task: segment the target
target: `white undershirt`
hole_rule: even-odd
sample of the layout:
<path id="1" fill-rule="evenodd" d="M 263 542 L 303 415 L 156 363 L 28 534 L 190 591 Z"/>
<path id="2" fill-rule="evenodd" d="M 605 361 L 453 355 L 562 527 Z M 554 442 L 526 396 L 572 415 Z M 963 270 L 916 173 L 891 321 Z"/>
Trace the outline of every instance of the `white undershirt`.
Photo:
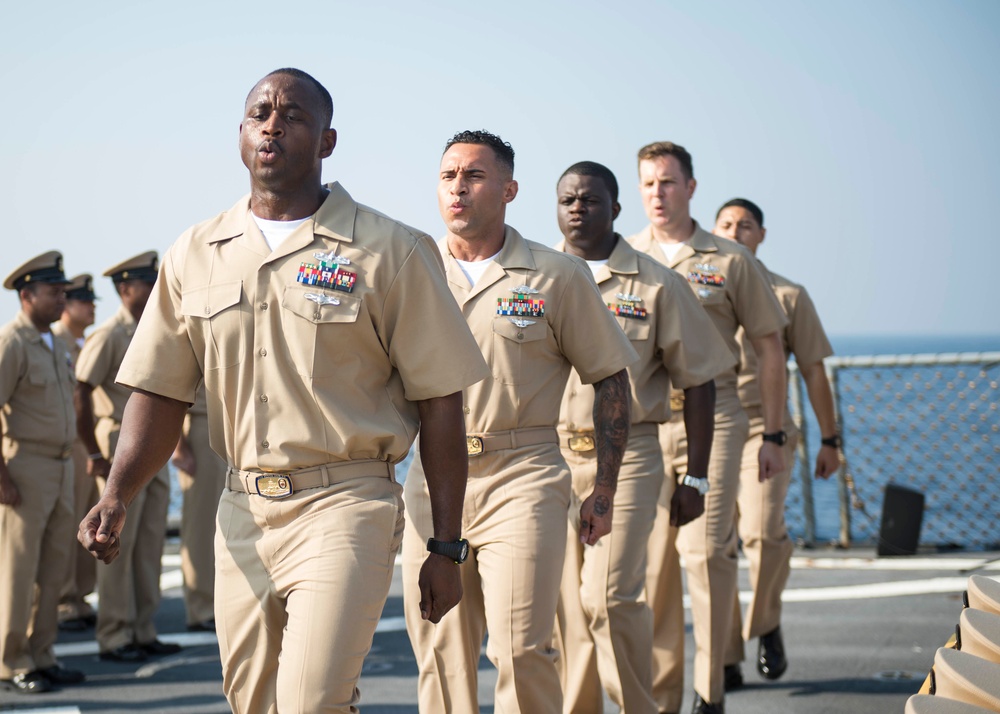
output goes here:
<path id="1" fill-rule="evenodd" d="M 473 287 L 499 255 L 499 251 L 489 258 L 477 261 L 463 261 L 456 258 L 456 261 Z"/>
<path id="2" fill-rule="evenodd" d="M 80 338 L 75 338 L 76 343 L 78 347 L 78 348 L 82 349 L 85 343 L 85 338 L 83 337 L 78 337 Z"/>
<path id="3" fill-rule="evenodd" d="M 660 249 L 664 254 L 668 261 L 673 261 L 676 255 L 684 245 L 688 245 L 689 241 L 685 241 L 676 243 L 671 243 L 660 241 L 656 241 Z"/>
<path id="4" fill-rule="evenodd" d="M 41 332 L 39 333 L 43 341 L 48 347 L 50 351 L 54 351 L 54 347 L 53 336 L 50 330 L 47 332 Z"/>
<path id="5" fill-rule="evenodd" d="M 602 260 L 588 260 L 586 261 L 596 279 L 598 272 L 600 268 L 608 264 L 609 259 Z"/>
<path id="6" fill-rule="evenodd" d="M 311 216 L 306 218 L 287 221 L 279 221 L 264 219 L 252 213 L 251 214 L 254 220 L 272 251 L 282 243 L 286 238 L 307 221 L 311 220 Z"/>

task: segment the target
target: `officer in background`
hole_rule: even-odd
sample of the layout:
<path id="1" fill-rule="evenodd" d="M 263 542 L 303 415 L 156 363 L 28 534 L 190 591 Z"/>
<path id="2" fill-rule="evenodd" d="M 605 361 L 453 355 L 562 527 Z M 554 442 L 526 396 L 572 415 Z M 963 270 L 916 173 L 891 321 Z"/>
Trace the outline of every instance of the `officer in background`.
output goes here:
<path id="1" fill-rule="evenodd" d="M 240 149 L 252 191 L 227 211 L 186 231 L 167 252 L 151 301 L 118 377 L 134 390 L 126 410 L 118 455 L 102 499 L 81 525 L 80 538 L 101 560 L 114 560 L 124 539 L 118 534 L 135 518 L 133 497 L 172 454 L 200 382 L 204 381 L 212 446 L 228 460 L 227 486 L 219 506 L 216 540 L 216 613 L 225 693 L 234 711 L 246 714 L 285 712 L 357 712 L 357 682 L 388 592 L 403 526 L 401 490 L 394 480 L 394 465 L 405 457 L 418 431 L 433 499 L 434 537 L 453 546 L 459 536 L 467 470 L 460 390 L 488 376 L 483 359 L 448 291 L 439 255 L 431 238 L 354 201 L 339 183 L 321 184 L 322 162 L 336 146 L 331 95 L 316 79 L 298 69 L 282 68 L 264 77 L 249 91 L 240 128 Z M 462 597 L 458 565 L 445 555 L 430 555 L 422 564 L 420 598 L 434 623 Z"/>
<path id="2" fill-rule="evenodd" d="M 169 475 L 165 464 L 150 484 L 137 495 L 131 506 L 133 515 L 122 534 L 123 557 L 115 562 L 98 566 L 98 614 L 96 634 L 100 659 L 126 663 L 143 661 L 150 655 L 174 654 L 182 649 L 176 644 L 158 640 L 153 618 L 159 606 L 161 563 L 169 498 Z M 116 453 L 123 416 L 130 390 L 116 382 L 119 370 L 157 277 L 158 258 L 156 251 L 147 251 L 115 265 L 103 273 L 112 280 L 122 303 L 116 314 L 96 329 L 87 340 L 77 362 L 76 375 L 78 381 L 75 394 L 78 416 L 78 432 L 88 450 L 90 473 L 103 489 Z"/>
<path id="3" fill-rule="evenodd" d="M 630 397 L 626 367 L 638 357 L 604 303 L 584 262 L 525 239 L 504 222 L 506 207 L 517 195 L 512 147 L 484 130 L 457 133 L 446 145 L 440 165 L 437 203 L 448 233 L 438 244 L 445 261 L 448 283 L 493 373 L 464 392 L 470 475 L 463 513 L 463 530 L 468 542 L 468 562 L 461 566 L 464 600 L 435 627 L 415 605 L 419 562 L 433 532 L 423 469 L 415 461 L 404 484 L 408 516 L 403 551 L 404 613 L 419 668 L 418 697 L 421 713 L 478 712 L 476 671 L 484 635 L 488 632 L 487 655 L 498 669 L 495 697 L 496 711 L 532 714 L 561 713 L 562 695 L 551 642 L 566 544 L 566 515 L 570 499 L 570 474 L 559 448 L 555 428 L 561 396 L 572 366 L 597 392 L 593 407 L 597 465 L 594 487 L 582 500 L 578 538 L 591 546 L 610 531 L 618 468 L 628 438 Z"/>
<path id="4" fill-rule="evenodd" d="M 71 555 L 65 584 L 61 594 L 58 611 L 60 629 L 68 631 L 81 631 L 93 626 L 96 621 L 96 612 L 84 598 L 93 592 L 96 584 L 96 562 L 77 542 L 74 529 L 71 534 Z M 95 301 L 97 297 L 93 289 L 93 279 L 91 274 L 85 273 L 72 277 L 66 288 L 66 305 L 59 320 L 52 324 L 51 331 L 67 345 L 71 368 L 74 372 L 77 361 L 85 340 L 85 330 L 95 323 Z M 88 450 L 78 435 L 73 445 L 74 481 L 74 525 L 78 522 L 96 502 L 99 494 L 96 480 L 88 473 Z"/>
<path id="5" fill-rule="evenodd" d="M 70 536 L 73 526 L 73 463 L 71 459 L 75 419 L 72 396 L 73 378 L 64 341 L 51 333 L 50 324 L 59 319 L 65 306 L 65 279 L 60 252 L 49 251 L 20 266 L 5 279 L 4 288 L 18 292 L 21 308 L 14 320 L 0 329 L 0 400 L 3 437 L 0 465 L 0 669 L 0 688 L 22 694 L 46 693 L 55 685 L 83 682 L 83 673 L 61 667 L 52 649 L 57 637 L 57 607 L 70 557 Z"/>
<path id="6" fill-rule="evenodd" d="M 783 428 L 789 437 L 783 447 L 785 468 L 763 483 L 757 477 L 756 455 L 760 448 L 764 429 L 757 360 L 752 343 L 741 333 L 742 358 L 739 377 L 739 398 L 749 418 L 749 435 L 743 453 L 738 510 L 738 531 L 748 563 L 752 597 L 743 622 L 738 598 L 734 599 L 734 611 L 730 642 L 726 660 L 726 691 L 742 686 L 743 680 L 740 663 L 744 658 L 743 641 L 758 637 L 757 668 L 762 677 L 772 680 L 780 678 L 788 667 L 780 628 L 781 596 L 788 578 L 793 547 L 785 522 L 785 500 L 790 482 L 798 433 L 786 405 Z M 812 301 L 805 288 L 769 270 L 760 263 L 788 319 L 788 324 L 781 332 L 785 358 L 794 354 L 820 428 L 822 439 L 816 462 L 815 476 L 828 479 L 840 466 L 840 438 L 836 428 L 832 392 L 823 362 L 833 351 Z M 751 201 L 738 197 L 725 203 L 717 212 L 714 234 L 740 243 L 755 255 L 766 234 L 762 209 Z"/>
<path id="7" fill-rule="evenodd" d="M 670 417 L 669 391 L 672 384 L 685 393 L 683 416 L 692 454 L 685 478 L 678 484 L 668 483 L 672 526 L 680 527 L 702 513 L 713 430 L 714 376 L 733 367 L 733 358 L 683 277 L 632 247 L 612 227 L 620 211 L 617 179 L 607 167 L 593 162 L 580 162 L 568 168 L 557 183 L 557 218 L 565 242 L 555 247 L 587 261 L 604 299 L 641 358 L 628 368 L 633 397 L 630 434 L 619 474 L 611 533 L 590 547 L 569 536 L 557 622 L 557 645 L 565 714 L 600 714 L 603 709 L 602 684 L 610 699 L 628 714 L 657 714 L 657 707 L 652 697 L 652 615 L 642 596 L 646 567 L 646 546 L 655 519 L 657 500 L 664 485 L 663 455 L 658 438 L 658 426 Z M 579 505 L 594 486 L 597 465 L 593 425 L 594 390 L 573 371 L 564 392 L 559 421 L 560 446 L 573 475 L 573 495 L 569 509 L 568 534 L 579 532 Z"/>
<path id="8" fill-rule="evenodd" d="M 785 364 L 779 333 L 787 321 L 756 260 L 742 247 L 704 231 L 690 216 L 690 202 L 696 188 L 691 157 L 683 147 L 666 141 L 644 146 L 638 153 L 641 199 L 650 224 L 628 241 L 682 275 L 688 282 L 727 345 L 733 358 L 734 368 L 716 377 L 715 425 L 709 472 L 712 487 L 707 495 L 704 515 L 679 531 L 670 527 L 663 497 L 650 543 L 647 597 L 654 614 L 654 695 L 663 711 L 679 711 L 683 685 L 683 608 L 677 549 L 684 557 L 696 645 L 694 714 L 716 714 L 724 711 L 724 661 L 732 619 L 733 599 L 737 593 L 737 552 L 735 518 L 742 455 L 749 425 L 737 396 L 738 328 L 742 326 L 760 358 L 761 395 L 766 433 L 758 455 L 759 477 L 762 481 L 781 471 L 783 464 L 781 445 L 786 437 L 781 428 L 785 405 Z M 666 461 L 684 470 L 689 452 L 682 424 L 674 420 L 660 431 Z M 672 398 L 683 399 L 683 393 L 675 393 Z"/>
<path id="9" fill-rule="evenodd" d="M 196 399 L 185 417 L 181 436 L 171 461 L 178 470 L 178 479 L 182 494 L 182 508 L 180 532 L 181 548 L 181 564 L 187 629 L 193 631 L 215 631 L 214 598 L 215 568 L 214 549 L 210 546 L 214 541 L 218 504 L 226 483 L 226 463 L 211 449 L 206 396 L 203 386 L 198 389 Z"/>

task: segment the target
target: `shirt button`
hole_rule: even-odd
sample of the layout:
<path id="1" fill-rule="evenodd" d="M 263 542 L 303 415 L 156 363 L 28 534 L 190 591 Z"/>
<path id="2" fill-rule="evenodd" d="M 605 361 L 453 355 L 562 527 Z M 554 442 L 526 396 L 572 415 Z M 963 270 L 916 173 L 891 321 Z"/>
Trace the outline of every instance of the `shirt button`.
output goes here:
<path id="1" fill-rule="evenodd" d="M 269 400 L 268 399 L 267 395 L 263 394 L 261 395 L 260 396 L 260 401 L 265 403 Z"/>
<path id="2" fill-rule="evenodd" d="M 464 413 L 467 415 L 471 413 L 471 411 L 470 407 L 466 406 L 464 408 Z"/>
<path id="3" fill-rule="evenodd" d="M 204 308 L 204 312 L 206 315 L 210 315 L 211 313 L 211 309 L 208 305 Z"/>
<path id="4" fill-rule="evenodd" d="M 264 357 L 265 356 L 267 355 L 267 351 L 265 348 L 261 348 L 259 351 L 260 356 Z"/>
<path id="5" fill-rule="evenodd" d="M 516 334 L 516 336 L 518 340 L 523 340 L 524 336 L 524 334 L 520 332 Z"/>
<path id="6" fill-rule="evenodd" d="M 268 308 L 268 303 L 265 301 L 260 304 L 260 309 L 266 311 Z"/>
<path id="7" fill-rule="evenodd" d="M 263 440 L 265 441 L 262 441 L 261 446 L 266 449 L 269 448 L 269 443 L 267 440 Z"/>

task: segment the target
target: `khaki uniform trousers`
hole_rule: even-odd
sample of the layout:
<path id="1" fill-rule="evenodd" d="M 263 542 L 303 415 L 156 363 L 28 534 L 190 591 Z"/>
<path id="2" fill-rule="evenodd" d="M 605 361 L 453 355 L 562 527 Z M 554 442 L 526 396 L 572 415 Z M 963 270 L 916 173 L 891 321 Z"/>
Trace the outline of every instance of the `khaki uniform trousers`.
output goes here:
<path id="1" fill-rule="evenodd" d="M 98 563 L 98 614 L 96 637 L 100 651 L 104 652 L 133 643 L 149 643 L 157 637 L 153 619 L 160 603 L 160 586 L 161 564 L 169 503 L 169 472 L 165 465 L 136 496 L 130 505 L 121 535 L 121 552 L 111 564 Z M 120 425 L 109 419 L 100 419 L 94 434 L 104 454 L 114 454 Z M 102 493 L 106 483 L 105 479 L 98 479 Z"/>
<path id="2" fill-rule="evenodd" d="M 23 500 L 18 507 L 0 506 L 0 667 L 0 678 L 9 679 L 15 675 L 56 665 L 53 647 L 58 635 L 57 620 L 58 601 L 70 556 L 70 535 L 76 532 L 73 510 L 73 463 L 70 458 L 60 459 L 28 453 L 5 439 L 8 470 Z"/>
<path id="3" fill-rule="evenodd" d="M 597 466 L 596 451 L 575 452 L 563 447 L 562 452 L 573 474 L 573 490 L 568 515 L 567 545 L 555 632 L 555 644 L 560 653 L 559 668 L 564 697 L 564 714 L 601 714 L 603 708 L 602 684 L 612 701 L 628 714 L 656 713 L 657 709 L 651 693 L 652 613 L 642 596 L 645 584 L 646 548 L 656 513 L 656 504 L 663 481 L 663 460 L 655 423 L 634 425 L 621 464 L 613 507 L 612 531 L 593 546 L 584 546 L 579 541 L 580 508 L 595 486 Z M 560 444 L 566 445 L 569 434 L 560 432 Z"/>
<path id="4" fill-rule="evenodd" d="M 180 531 L 181 547 L 181 566 L 184 583 L 184 596 L 187 625 L 193 625 L 211 620 L 214 616 L 215 557 L 213 547 L 218 506 L 226 482 L 227 464 L 210 448 L 207 416 L 187 414 L 182 431 L 193 452 L 196 466 L 194 475 L 179 469 L 178 479 L 182 494 L 182 514 Z"/>
<path id="5" fill-rule="evenodd" d="M 786 469 L 761 484 L 759 480 L 758 452 L 763 442 L 764 422 L 758 410 L 749 410 L 749 435 L 743 451 L 740 488 L 737 504 L 738 512 L 738 532 L 748 564 L 752 596 L 743 622 L 738 595 L 734 600 L 734 611 L 730 639 L 725 664 L 736 664 L 744 659 L 743 642 L 771 632 L 781 624 L 781 596 L 790 574 L 790 559 L 794 549 L 785 524 L 785 502 L 792 475 L 799 432 L 787 414 L 783 428 L 789 437 L 782 449 Z"/>
<path id="6" fill-rule="evenodd" d="M 474 714 L 479 711 L 477 673 L 484 634 L 489 633 L 486 654 L 498 671 L 494 703 L 495 711 L 510 714 L 562 714 L 562 695 L 555 662 L 558 655 L 551 643 L 566 543 L 566 516 L 570 495 L 570 474 L 555 442 L 490 452 L 471 457 L 463 513 L 463 536 L 470 542 L 470 558 L 461 566 L 463 599 L 435 625 L 420 618 L 418 576 L 426 554 L 426 540 L 433 535 L 430 502 L 422 470 L 413 467 L 403 487 L 408 515 L 403 547 L 404 608 L 409 636 L 419 668 L 418 699 L 421 714 Z"/>
<path id="7" fill-rule="evenodd" d="M 68 577 L 62 589 L 58 610 L 58 620 L 62 621 L 95 616 L 95 610 L 84 598 L 95 590 L 97 575 L 97 560 L 77 541 L 75 527 L 71 535 L 70 556 L 70 563 L 67 569 Z M 89 456 L 83 442 L 78 439 L 74 442 L 72 456 L 74 468 L 74 519 L 77 524 L 82 521 L 89 511 L 96 503 L 99 497 L 97 480 L 88 474 Z"/>
<path id="8" fill-rule="evenodd" d="M 694 688 L 706 701 L 717 702 L 723 699 L 724 658 L 729 640 L 734 597 L 738 596 L 738 569 L 735 519 L 741 459 L 748 432 L 748 420 L 733 389 L 717 393 L 713 443 L 709 468 L 710 491 L 705 498 L 705 514 L 680 529 L 669 527 L 669 500 L 673 492 L 676 477 L 686 472 L 687 443 L 682 415 L 678 414 L 661 427 L 660 437 L 667 477 L 659 500 L 654 528 L 649 541 L 646 591 L 654 622 L 653 665 L 653 695 L 661 711 L 677 711 L 683 698 L 684 634 L 683 591 L 681 585 L 678 554 L 683 555 L 690 598 L 696 648 L 694 663 Z"/>
<path id="9" fill-rule="evenodd" d="M 314 714 L 355 713 L 360 696 L 356 686 L 387 596 L 402 532 L 403 518 L 400 488 L 391 477 L 391 466 L 384 462 L 351 462 L 352 469 L 329 468 L 330 486 L 303 490 L 279 500 L 226 489 L 221 496 L 215 542 L 217 573 L 215 595 L 217 629 L 223 669 L 223 689 L 234 714 Z M 369 475 L 358 475 L 362 464 L 370 466 Z"/>

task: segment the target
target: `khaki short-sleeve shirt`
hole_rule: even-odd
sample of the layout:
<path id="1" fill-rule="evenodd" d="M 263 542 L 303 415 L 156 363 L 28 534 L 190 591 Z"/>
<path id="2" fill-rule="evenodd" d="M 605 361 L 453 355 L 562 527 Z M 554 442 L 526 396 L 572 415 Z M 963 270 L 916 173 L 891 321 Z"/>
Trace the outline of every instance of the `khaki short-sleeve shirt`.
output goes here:
<path id="1" fill-rule="evenodd" d="M 348 460 L 379 459 L 394 463 L 405 457 L 416 434 L 419 420 L 417 401 L 453 394 L 488 375 L 483 359 L 447 289 L 439 252 L 430 237 L 355 202 L 339 184 L 330 184 L 328 197 L 314 215 L 272 251 L 252 218 L 248 195 L 223 214 L 187 230 L 164 256 L 156 284 L 118 378 L 123 384 L 193 404 L 199 382 L 204 378 L 212 446 L 234 466 L 243 470 L 283 471 Z"/>
<path id="2" fill-rule="evenodd" d="M 49 349 L 38 331 L 23 312 L 19 312 L 13 321 L 0 328 L 0 405 L 2 405 L 3 451 L 5 457 L 9 457 L 13 443 L 32 445 L 38 452 L 56 458 L 67 452 L 75 438 L 75 413 L 73 405 L 73 390 L 75 382 L 69 363 L 66 344 L 57 336 L 53 336 L 53 350 Z"/>
<path id="3" fill-rule="evenodd" d="M 662 423 L 670 418 L 669 392 L 672 384 L 679 389 L 700 385 L 733 368 L 734 359 L 683 278 L 651 257 L 633 248 L 619 235 L 618 240 L 606 264 L 598 269 L 595 278 L 604 301 L 639 355 L 639 359 L 628 368 L 633 397 L 631 414 L 633 425 L 645 422 Z M 594 388 L 583 384 L 574 369 L 569 377 L 560 412 L 560 427 L 570 431 L 588 431 L 593 429 Z M 561 242 L 555 249 L 565 250 Z"/>
<path id="4" fill-rule="evenodd" d="M 70 365 L 74 370 L 80 354 L 82 346 L 70 332 L 68 328 L 60 321 L 53 322 L 50 328 L 53 334 L 62 339 L 66 346 L 70 361 Z"/>
<path id="5" fill-rule="evenodd" d="M 136 330 L 136 321 L 124 306 L 120 305 L 115 315 L 93 331 L 84 344 L 76 363 L 76 379 L 93 387 L 93 415 L 98 418 L 109 418 L 120 425 L 131 390 L 116 382 L 118 372 Z"/>
<path id="6" fill-rule="evenodd" d="M 560 402 L 571 365 L 588 385 L 617 373 L 635 361 L 638 356 L 603 301 L 585 262 L 526 239 L 507 225 L 502 250 L 473 287 L 449 251 L 446 238 L 438 242 L 444 257 L 449 286 L 463 313 L 493 376 L 464 390 L 467 433 L 485 433 L 535 427 L 556 427 Z"/>
<path id="7" fill-rule="evenodd" d="M 782 329 L 787 321 L 764 273 L 751 253 L 737 243 L 708 233 L 695 222 L 695 231 L 688 243 L 681 247 L 672 260 L 668 260 L 653 235 L 651 225 L 627 239 L 631 245 L 674 270 L 689 282 L 691 288 L 708 314 L 736 362 L 732 368 L 716 378 L 717 390 L 735 390 L 741 352 L 736 330 L 742 325 L 746 334 L 754 339 Z"/>
<path id="8" fill-rule="evenodd" d="M 794 354 L 798 365 L 809 365 L 820 361 L 833 354 L 833 350 L 822 325 L 814 304 L 804 287 L 770 271 L 760 263 L 768 276 L 774 292 L 788 319 L 788 323 L 781 334 L 786 358 Z M 758 361 L 752 345 L 744 333 L 739 333 L 742 355 L 739 376 L 739 397 L 744 407 L 758 407 L 761 403 L 758 376 Z"/>

